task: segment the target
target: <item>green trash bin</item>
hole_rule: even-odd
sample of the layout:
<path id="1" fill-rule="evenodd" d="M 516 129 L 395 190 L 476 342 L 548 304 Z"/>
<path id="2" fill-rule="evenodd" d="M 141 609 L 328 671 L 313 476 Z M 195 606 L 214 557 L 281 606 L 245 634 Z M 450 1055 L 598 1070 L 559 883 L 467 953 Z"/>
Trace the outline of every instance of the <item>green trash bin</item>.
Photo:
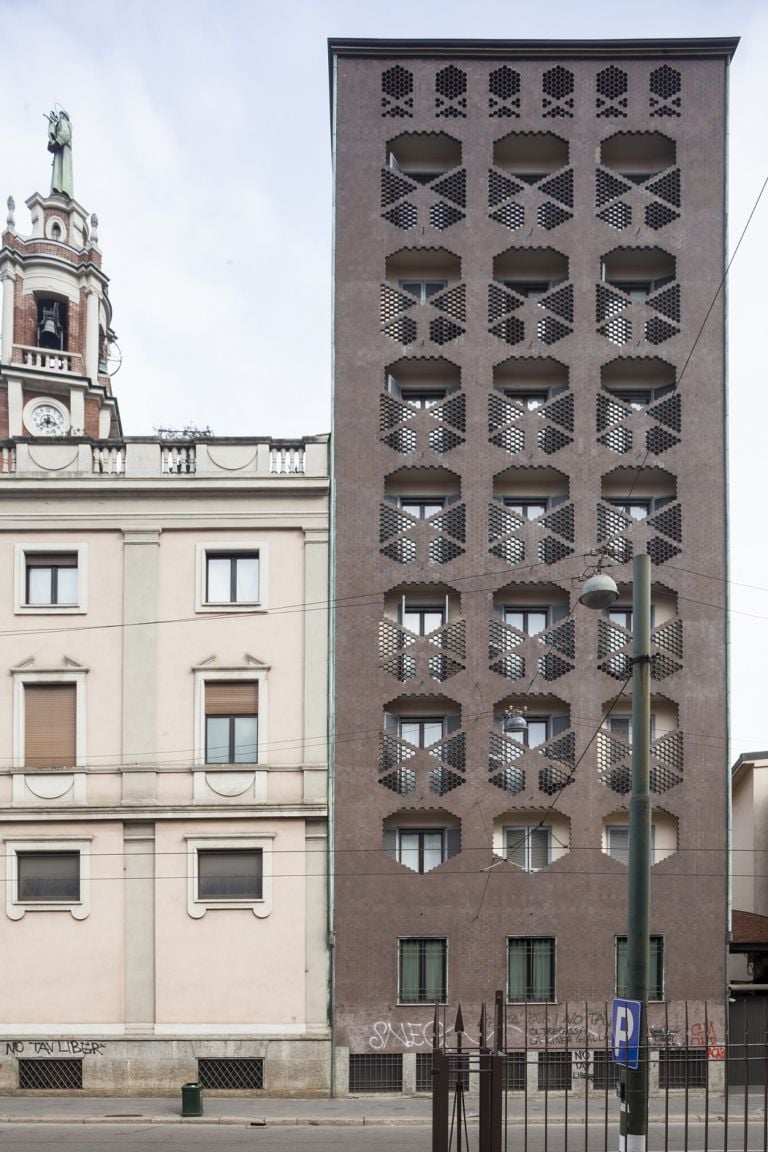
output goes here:
<path id="1" fill-rule="evenodd" d="M 202 1094 L 202 1085 L 198 1082 L 190 1082 L 182 1085 L 181 1089 L 182 1101 L 182 1117 L 186 1117 L 201 1116 L 203 1113 Z"/>

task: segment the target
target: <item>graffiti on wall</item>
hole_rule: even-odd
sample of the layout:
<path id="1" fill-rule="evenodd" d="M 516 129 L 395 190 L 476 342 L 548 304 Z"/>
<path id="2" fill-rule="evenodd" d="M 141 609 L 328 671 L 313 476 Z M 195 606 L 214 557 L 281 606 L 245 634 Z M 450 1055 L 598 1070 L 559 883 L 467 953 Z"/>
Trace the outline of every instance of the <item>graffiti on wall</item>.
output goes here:
<path id="1" fill-rule="evenodd" d="M 37 1056 L 42 1055 L 50 1056 L 61 1055 L 73 1056 L 102 1055 L 106 1048 L 106 1043 L 90 1040 L 62 1039 L 64 1040 L 7 1041 L 5 1045 L 6 1056 L 15 1056 L 20 1057 L 33 1055 Z"/>

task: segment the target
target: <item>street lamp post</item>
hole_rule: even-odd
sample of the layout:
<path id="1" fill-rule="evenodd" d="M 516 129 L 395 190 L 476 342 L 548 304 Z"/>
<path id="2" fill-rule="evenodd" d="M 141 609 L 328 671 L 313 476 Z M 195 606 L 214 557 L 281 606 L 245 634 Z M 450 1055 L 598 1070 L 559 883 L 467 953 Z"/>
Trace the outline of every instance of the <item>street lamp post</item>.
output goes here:
<path id="1" fill-rule="evenodd" d="M 648 1126 L 648 1085 L 647 1010 L 650 944 L 651 811 L 650 794 L 650 556 L 641 553 L 633 559 L 633 596 L 632 619 L 633 646 L 632 667 L 632 787 L 629 817 L 627 971 L 627 998 L 641 1002 L 638 1068 L 625 1068 L 626 1081 L 625 1103 L 620 1117 L 620 1152 L 645 1152 Z M 612 579 L 600 570 L 585 583 L 581 599 L 590 608 L 605 609 L 617 598 L 618 591 Z"/>

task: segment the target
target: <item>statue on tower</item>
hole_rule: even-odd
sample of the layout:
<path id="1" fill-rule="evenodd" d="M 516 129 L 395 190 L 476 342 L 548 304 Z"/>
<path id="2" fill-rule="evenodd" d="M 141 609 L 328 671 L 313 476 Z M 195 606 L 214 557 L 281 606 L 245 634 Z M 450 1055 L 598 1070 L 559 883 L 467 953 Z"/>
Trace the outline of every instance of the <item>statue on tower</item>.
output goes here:
<path id="1" fill-rule="evenodd" d="M 73 195 L 72 126 L 67 112 L 63 109 L 59 112 L 52 111 L 47 117 L 49 123 L 48 132 L 48 150 L 53 153 L 51 188 L 51 194 L 59 193 L 71 199 Z"/>

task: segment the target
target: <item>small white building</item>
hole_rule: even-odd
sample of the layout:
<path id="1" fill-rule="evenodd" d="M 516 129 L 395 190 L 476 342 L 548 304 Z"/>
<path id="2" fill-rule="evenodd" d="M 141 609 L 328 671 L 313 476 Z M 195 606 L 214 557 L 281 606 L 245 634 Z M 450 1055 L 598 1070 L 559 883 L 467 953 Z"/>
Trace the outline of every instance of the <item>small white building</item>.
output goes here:
<path id="1" fill-rule="evenodd" d="M 303 1094 L 327 1092 L 329 1083 L 326 692 L 327 681 L 328 448 L 326 435 L 289 443 L 261 438 L 223 439 L 193 432 L 124 438 L 110 379 L 111 312 L 95 226 L 75 199 L 31 196 L 32 235 L 17 233 L 12 201 L 0 251 L 3 297 L 0 378 L 0 835 L 5 901 L 1 910 L 0 1093 L 37 1088 L 126 1095 L 177 1092 L 182 1082 L 200 1080 L 205 1087 Z"/>

